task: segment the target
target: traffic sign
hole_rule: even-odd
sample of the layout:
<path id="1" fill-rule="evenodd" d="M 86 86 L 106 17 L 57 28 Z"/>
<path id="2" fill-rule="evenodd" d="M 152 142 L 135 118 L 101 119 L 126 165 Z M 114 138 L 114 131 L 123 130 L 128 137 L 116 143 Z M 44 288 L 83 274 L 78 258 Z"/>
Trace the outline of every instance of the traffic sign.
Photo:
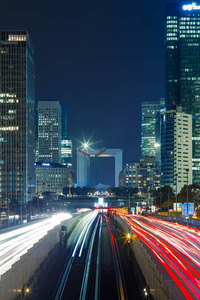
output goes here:
<path id="1" fill-rule="evenodd" d="M 197 213 L 195 212 L 193 212 L 192 216 L 193 218 L 197 218 Z"/>
<path id="2" fill-rule="evenodd" d="M 183 203 L 177 203 L 177 212 L 181 212 L 182 204 Z M 176 211 L 176 203 L 173 203 L 173 210 Z"/>
<path id="3" fill-rule="evenodd" d="M 183 203 L 182 206 L 182 215 L 186 215 L 188 213 L 190 215 L 192 215 L 194 211 L 194 203 Z"/>

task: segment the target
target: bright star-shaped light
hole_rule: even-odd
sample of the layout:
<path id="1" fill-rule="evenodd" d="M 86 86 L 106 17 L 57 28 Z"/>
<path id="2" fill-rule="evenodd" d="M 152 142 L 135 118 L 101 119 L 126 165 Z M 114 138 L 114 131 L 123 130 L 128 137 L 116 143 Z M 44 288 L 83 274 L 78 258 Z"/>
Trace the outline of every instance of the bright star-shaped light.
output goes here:
<path id="1" fill-rule="evenodd" d="M 89 145 L 87 142 L 83 144 L 83 146 L 86 150 L 89 146 Z"/>

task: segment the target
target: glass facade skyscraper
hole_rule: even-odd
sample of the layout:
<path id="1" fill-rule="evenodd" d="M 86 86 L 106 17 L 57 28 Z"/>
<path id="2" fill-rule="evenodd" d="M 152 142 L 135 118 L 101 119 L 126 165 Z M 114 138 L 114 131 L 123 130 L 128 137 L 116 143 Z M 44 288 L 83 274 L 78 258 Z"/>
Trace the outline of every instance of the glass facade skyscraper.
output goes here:
<path id="1" fill-rule="evenodd" d="M 153 102 L 142 102 L 141 109 L 142 116 L 141 119 L 141 156 L 155 156 L 155 125 L 157 112 L 159 111 L 160 105 L 159 103 Z"/>
<path id="2" fill-rule="evenodd" d="M 35 116 L 34 112 L 35 108 L 35 85 L 34 62 L 34 52 L 32 43 L 29 35 L 27 31 L 19 30 L 13 30 L 11 31 L 0 31 L 0 120 L 0 203 L 2 208 L 6 207 L 9 202 L 14 199 L 24 203 L 28 200 L 28 185 L 30 177 L 33 185 L 35 180 L 35 174 L 34 167 L 35 155 L 34 151 L 35 147 L 35 143 L 34 124 Z"/>
<path id="3" fill-rule="evenodd" d="M 176 4 L 168 4 L 167 9 L 166 34 L 166 104 L 169 105 L 174 104 L 181 105 L 184 112 L 193 116 L 192 136 L 193 142 L 192 148 L 193 179 L 194 183 L 200 184 L 200 1 L 190 3 L 185 1 L 181 1 Z"/>

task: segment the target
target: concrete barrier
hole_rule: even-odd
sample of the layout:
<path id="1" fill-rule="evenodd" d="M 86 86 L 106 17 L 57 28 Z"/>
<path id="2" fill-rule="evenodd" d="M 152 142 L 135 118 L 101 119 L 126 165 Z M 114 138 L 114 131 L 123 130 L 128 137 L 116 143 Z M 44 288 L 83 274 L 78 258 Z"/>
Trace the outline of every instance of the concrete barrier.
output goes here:
<path id="1" fill-rule="evenodd" d="M 159 271 L 155 263 L 152 259 L 148 252 L 145 248 L 142 242 L 135 236 L 133 240 L 130 241 L 130 246 L 138 263 L 144 277 L 148 285 L 151 294 L 155 300 L 177 300 L 180 298 L 174 298 L 172 295 L 169 285 L 164 280 L 162 275 Z M 130 226 L 122 219 L 118 217 L 117 219 L 118 227 L 124 232 L 130 232 Z"/>
<path id="2" fill-rule="evenodd" d="M 1 276 L 0 281 L 0 299 L 4 300 L 23 299 L 26 293 L 25 288 L 32 277 L 35 273 L 39 271 L 43 263 L 56 246 L 58 246 L 60 239 L 60 224 L 51 230 L 40 240 L 20 258 L 20 260 L 13 264 L 11 268 L 5 273 Z M 64 221 L 62 224 L 66 225 L 69 231 L 74 227 L 77 222 L 77 217 Z"/>

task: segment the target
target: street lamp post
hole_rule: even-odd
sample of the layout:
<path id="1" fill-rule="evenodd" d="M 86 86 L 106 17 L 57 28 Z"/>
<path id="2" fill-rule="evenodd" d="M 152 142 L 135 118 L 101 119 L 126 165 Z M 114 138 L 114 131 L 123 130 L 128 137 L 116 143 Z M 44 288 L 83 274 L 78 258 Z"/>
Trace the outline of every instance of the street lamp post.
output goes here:
<path id="1" fill-rule="evenodd" d="M 10 225 L 10 214 L 9 199 L 9 171 L 7 168 L 7 209 L 8 223 L 8 228 Z"/>
<path id="2" fill-rule="evenodd" d="M 177 180 L 178 174 L 177 173 L 175 174 L 176 178 L 176 224 L 177 222 Z"/>
<path id="3" fill-rule="evenodd" d="M 21 183 L 20 196 L 20 200 L 21 204 L 20 202 L 21 215 L 20 217 L 21 221 L 21 225 L 22 223 L 22 175 L 20 174 Z"/>
<path id="4" fill-rule="evenodd" d="M 161 186 L 161 180 L 160 183 L 160 207 L 161 217 L 162 215 L 162 199 Z"/>
<path id="5" fill-rule="evenodd" d="M 38 211 L 38 216 L 39 214 L 39 202 L 38 191 L 38 187 L 39 181 L 37 181 L 37 187 L 36 185 L 37 190 L 37 194 L 36 192 L 37 197 Z"/>
<path id="6" fill-rule="evenodd" d="M 168 222 L 169 220 L 169 185 L 168 187 Z"/>
<path id="7" fill-rule="evenodd" d="M 188 223 L 188 216 L 189 218 L 188 213 L 188 175 L 189 169 L 186 169 L 187 175 L 187 225 Z"/>
<path id="8" fill-rule="evenodd" d="M 31 220 L 31 178 L 29 178 L 30 182 L 30 204 L 29 202 L 30 208 L 30 222 Z"/>

